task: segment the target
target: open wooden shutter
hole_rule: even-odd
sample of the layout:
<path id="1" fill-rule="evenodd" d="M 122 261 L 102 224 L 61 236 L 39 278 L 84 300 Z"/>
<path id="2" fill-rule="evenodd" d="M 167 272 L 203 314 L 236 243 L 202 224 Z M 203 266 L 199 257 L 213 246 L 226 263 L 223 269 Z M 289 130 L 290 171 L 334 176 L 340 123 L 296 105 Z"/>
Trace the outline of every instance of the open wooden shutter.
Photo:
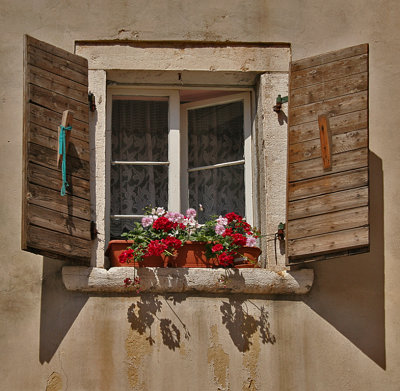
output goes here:
<path id="1" fill-rule="evenodd" d="M 86 59 L 30 37 L 26 35 L 25 42 L 24 73 L 24 89 L 23 194 L 22 229 L 22 249 L 57 259 L 69 259 L 83 263 L 88 263 L 91 251 L 90 223 L 89 168 L 88 99 L 88 67 Z M 64 110 L 71 110 L 74 115 L 69 146 L 66 159 L 67 169 L 68 193 L 64 196 L 59 195 L 62 184 L 61 170 L 57 168 L 58 142 L 58 130 Z"/>
<path id="2" fill-rule="evenodd" d="M 369 250 L 369 200 L 368 177 L 368 45 L 365 44 L 293 62 L 290 69 L 289 124 L 288 179 L 287 254 L 289 263 L 354 253 Z M 331 168 L 324 168 L 321 150 L 321 145 L 331 150 Z M 320 129 L 329 136 L 327 146 L 320 138 Z M 327 120 L 323 129 L 319 128 L 318 118 Z"/>

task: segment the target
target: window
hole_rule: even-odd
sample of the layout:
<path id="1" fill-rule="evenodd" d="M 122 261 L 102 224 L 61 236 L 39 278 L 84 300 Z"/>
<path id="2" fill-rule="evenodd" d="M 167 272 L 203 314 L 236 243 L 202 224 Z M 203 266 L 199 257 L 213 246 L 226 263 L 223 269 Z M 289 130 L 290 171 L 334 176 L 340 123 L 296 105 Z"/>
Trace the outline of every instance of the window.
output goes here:
<path id="1" fill-rule="evenodd" d="M 156 202 L 167 203 L 170 210 L 184 210 L 191 202 L 204 204 L 205 213 L 223 213 L 223 209 L 243 208 L 249 221 L 260 227 L 267 238 L 263 250 L 268 259 L 268 265 L 282 267 L 285 263 L 285 251 L 267 239 L 274 236 L 280 221 L 287 221 L 286 256 L 288 263 L 369 249 L 368 149 L 368 45 L 364 44 L 293 62 L 289 71 L 290 45 L 252 44 L 159 43 L 145 42 L 77 44 L 79 56 L 27 36 L 25 42 L 24 140 L 23 144 L 24 172 L 22 223 L 22 249 L 44 255 L 104 267 L 104 247 L 108 239 L 110 211 L 105 204 L 111 197 L 109 178 L 127 187 L 132 177 L 126 170 L 131 166 L 142 171 L 143 178 L 153 175 L 154 181 L 143 179 L 136 187 Z M 156 123 L 155 134 L 164 133 L 164 144 L 133 145 L 133 155 L 116 155 L 110 174 L 111 132 L 112 104 L 106 114 L 107 84 L 117 79 L 122 83 L 148 88 L 146 93 L 115 92 L 117 105 L 128 103 L 143 115 L 142 123 Z M 64 110 L 75 112 L 67 159 L 67 179 L 70 186 L 66 197 L 60 196 L 61 176 L 57 165 L 58 131 Z M 327 170 L 322 166 L 318 122 L 320 114 L 328 120 L 331 139 L 332 166 Z M 290 126 L 286 127 L 285 116 L 272 112 L 278 94 L 286 95 L 289 78 L 290 84 L 288 115 Z M 243 118 L 243 144 L 219 152 L 227 133 L 238 142 L 240 130 L 235 128 L 239 111 Z M 127 199 L 120 199 L 113 209 L 114 216 L 128 213 Z M 88 86 L 96 97 L 97 109 L 89 119 Z M 222 126 L 221 134 L 207 128 L 213 122 L 219 126 L 228 112 L 229 130 Z M 229 176 L 233 181 L 229 192 L 236 191 L 245 196 L 226 197 L 225 180 Z M 194 154 L 215 147 L 217 152 L 208 156 Z M 117 198 L 130 193 L 124 190 L 115 192 Z M 93 235 L 93 222 L 97 223 L 97 241 Z M 203 132 L 217 138 L 214 143 L 209 136 L 203 138 Z M 141 206 L 138 197 L 132 205 Z M 168 129 L 165 121 L 168 104 Z M 154 135 L 145 131 L 144 138 Z M 140 149 L 148 154 L 139 156 Z M 148 157 L 150 145 L 153 156 Z M 222 110 L 222 117 L 214 113 Z M 152 115 L 152 110 L 161 114 Z"/>
<path id="2" fill-rule="evenodd" d="M 188 89 L 184 90 L 124 89 L 114 87 L 109 89 L 108 100 L 109 104 L 108 119 L 111 130 L 110 193 L 110 239 L 118 238 L 124 232 L 130 229 L 135 221 L 142 217 L 144 208 L 148 206 L 162 206 L 166 209 L 184 212 L 190 206 L 198 210 L 199 221 L 203 223 L 208 217 L 234 211 L 246 217 L 249 222 L 253 222 L 252 176 L 252 148 L 250 104 L 250 92 L 218 90 Z"/>

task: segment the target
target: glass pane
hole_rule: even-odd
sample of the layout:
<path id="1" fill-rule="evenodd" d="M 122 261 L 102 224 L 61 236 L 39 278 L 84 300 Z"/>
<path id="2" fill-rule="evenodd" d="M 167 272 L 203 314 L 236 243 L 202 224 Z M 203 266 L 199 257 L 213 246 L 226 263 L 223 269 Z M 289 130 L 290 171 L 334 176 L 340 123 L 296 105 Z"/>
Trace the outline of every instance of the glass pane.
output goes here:
<path id="1" fill-rule="evenodd" d="M 168 207 L 168 166 L 129 166 L 111 165 L 111 204 L 110 211 L 112 215 L 143 214 L 143 210 L 147 205 Z M 120 220 L 120 223 L 112 222 L 111 227 L 111 232 L 113 237 L 118 236 L 123 232 L 122 229 L 127 226 L 127 220 Z"/>
<path id="2" fill-rule="evenodd" d="M 135 161 L 168 161 L 168 101 L 146 100 L 114 100 L 112 108 L 112 160 Z"/>
<path id="3" fill-rule="evenodd" d="M 189 110 L 188 114 L 189 168 L 204 166 L 243 159 L 243 146 L 244 142 L 243 129 L 243 102 L 242 101 L 196 109 Z"/>
<path id="4" fill-rule="evenodd" d="M 199 210 L 200 203 L 204 210 L 199 212 L 199 220 L 202 224 L 213 215 L 222 215 L 230 212 L 234 212 L 244 216 L 245 212 L 244 171 L 244 165 L 233 166 L 194 172 L 189 173 L 189 206 Z"/>

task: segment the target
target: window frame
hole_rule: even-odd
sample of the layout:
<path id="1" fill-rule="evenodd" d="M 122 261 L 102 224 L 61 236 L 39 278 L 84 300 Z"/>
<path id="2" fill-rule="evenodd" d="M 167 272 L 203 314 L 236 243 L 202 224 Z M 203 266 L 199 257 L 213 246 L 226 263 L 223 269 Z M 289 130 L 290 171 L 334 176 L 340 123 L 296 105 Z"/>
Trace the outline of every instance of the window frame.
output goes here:
<path id="1" fill-rule="evenodd" d="M 112 158 L 112 105 L 114 97 L 166 97 L 168 101 L 168 187 L 168 210 L 184 212 L 189 207 L 188 186 L 188 137 L 187 114 L 190 109 L 242 101 L 244 117 L 243 121 L 244 141 L 244 159 L 245 175 L 244 179 L 245 191 L 245 215 L 250 224 L 254 223 L 254 215 L 255 205 L 253 173 L 253 132 L 254 110 L 252 112 L 252 98 L 254 91 L 250 88 L 241 88 L 228 95 L 184 103 L 180 103 L 179 91 L 187 88 L 169 88 L 165 86 L 144 86 L 139 88 L 131 86 L 117 86 L 113 85 L 107 87 L 106 112 L 106 130 L 105 138 L 106 150 L 106 177 L 105 182 L 106 188 L 105 213 L 106 245 L 110 239 L 111 211 L 111 189 L 110 185 Z M 233 90 L 230 88 L 207 88 L 207 86 L 190 87 L 190 89 L 206 90 Z M 126 215 L 126 218 L 139 218 L 143 215 Z M 117 215 L 120 219 L 123 215 Z"/>

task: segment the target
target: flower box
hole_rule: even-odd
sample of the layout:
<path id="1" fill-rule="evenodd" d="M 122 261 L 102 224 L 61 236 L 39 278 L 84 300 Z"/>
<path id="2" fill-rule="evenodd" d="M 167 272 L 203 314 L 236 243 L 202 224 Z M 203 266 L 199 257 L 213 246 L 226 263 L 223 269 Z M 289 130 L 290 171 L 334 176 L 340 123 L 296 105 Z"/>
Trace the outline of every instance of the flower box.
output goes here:
<path id="1" fill-rule="evenodd" d="M 139 262 L 132 260 L 128 262 L 120 262 L 119 257 L 133 242 L 132 240 L 113 240 L 109 242 L 106 254 L 109 258 L 111 267 L 171 267 L 194 268 L 218 268 L 219 266 L 216 258 L 207 259 L 206 254 L 206 243 L 189 241 L 185 242 L 181 248 L 176 251 L 176 255 L 170 256 L 166 255 L 158 256 L 151 256 L 143 257 L 143 260 Z M 233 267 L 238 268 L 249 268 L 258 267 L 257 260 L 262 251 L 256 247 L 242 247 L 236 252 L 243 257 L 235 258 Z"/>

